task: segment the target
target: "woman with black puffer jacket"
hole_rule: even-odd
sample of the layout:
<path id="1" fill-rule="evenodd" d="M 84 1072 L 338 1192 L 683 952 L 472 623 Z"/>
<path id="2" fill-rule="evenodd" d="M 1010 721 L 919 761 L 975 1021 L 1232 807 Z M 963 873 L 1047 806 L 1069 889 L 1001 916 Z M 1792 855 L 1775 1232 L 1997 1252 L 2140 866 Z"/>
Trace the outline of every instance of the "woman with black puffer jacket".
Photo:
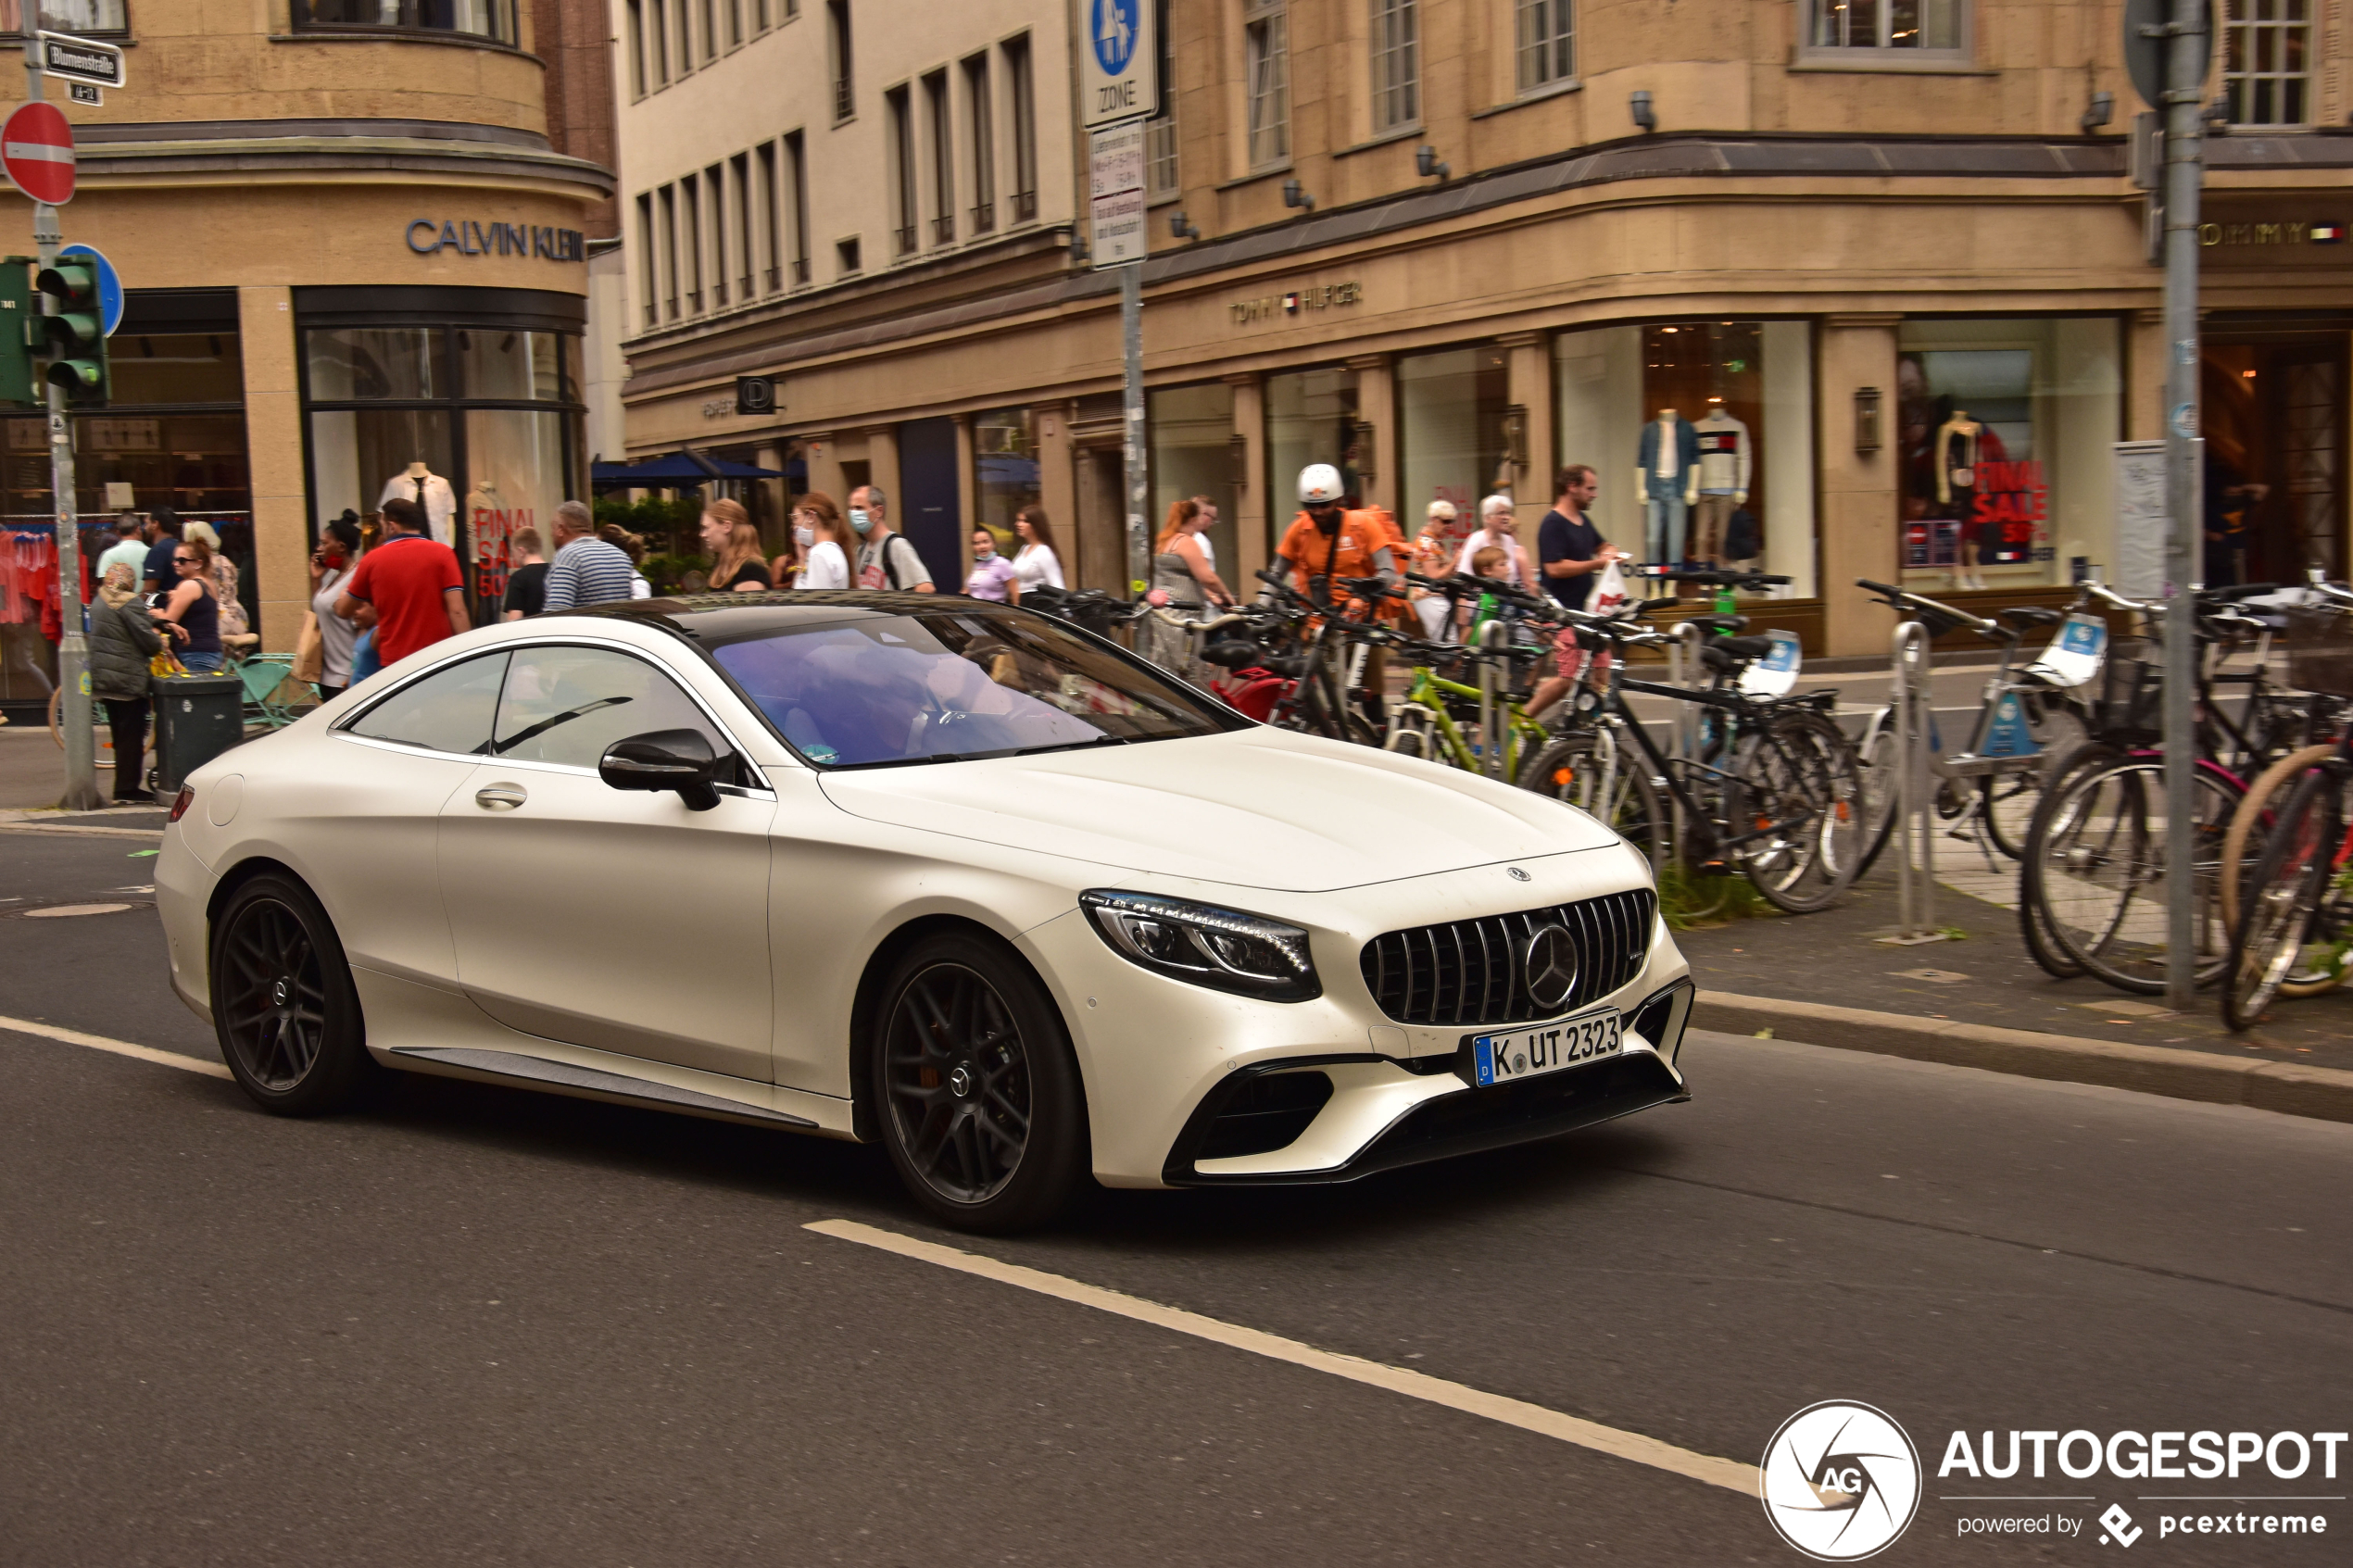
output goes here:
<path id="1" fill-rule="evenodd" d="M 115 761 L 113 797 L 116 804 L 151 803 L 155 797 L 143 787 L 147 725 L 150 659 L 166 646 L 138 593 L 131 566 L 122 562 L 109 568 L 96 601 L 89 606 L 89 677 L 92 695 L 105 703 L 111 731 Z"/>

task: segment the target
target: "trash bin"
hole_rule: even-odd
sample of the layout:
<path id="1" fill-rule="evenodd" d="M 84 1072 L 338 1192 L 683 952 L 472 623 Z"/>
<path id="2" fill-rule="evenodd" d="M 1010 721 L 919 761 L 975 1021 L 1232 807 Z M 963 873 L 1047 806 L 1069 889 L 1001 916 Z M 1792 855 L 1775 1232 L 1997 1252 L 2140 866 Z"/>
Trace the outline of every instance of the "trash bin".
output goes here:
<path id="1" fill-rule="evenodd" d="M 151 678 L 149 687 L 155 720 L 156 788 L 164 795 L 175 794 L 192 771 L 243 741 L 243 681 L 235 674 L 189 674 Z"/>

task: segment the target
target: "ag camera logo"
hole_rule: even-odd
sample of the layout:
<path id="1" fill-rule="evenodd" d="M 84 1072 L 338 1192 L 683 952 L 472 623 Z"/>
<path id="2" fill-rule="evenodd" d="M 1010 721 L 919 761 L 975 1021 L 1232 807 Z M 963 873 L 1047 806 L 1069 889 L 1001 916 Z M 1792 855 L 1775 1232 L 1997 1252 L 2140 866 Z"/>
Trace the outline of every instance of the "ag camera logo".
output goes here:
<path id="1" fill-rule="evenodd" d="M 1869 1405 L 1833 1400 L 1811 1405 L 1787 1420 L 1768 1442 L 1762 1469 L 1762 1496 L 1768 1521 L 1789 1546 L 1818 1561 L 1844 1562 L 1869 1558 L 1897 1540 L 1916 1515 L 1922 1493 L 1922 1464 L 1909 1436 L 1890 1416 Z"/>
<path id="2" fill-rule="evenodd" d="M 1092 46 L 1101 69 L 1107 76 L 1117 77 L 1125 72 L 1137 46 L 1140 32 L 1140 0 L 1092 0 Z"/>

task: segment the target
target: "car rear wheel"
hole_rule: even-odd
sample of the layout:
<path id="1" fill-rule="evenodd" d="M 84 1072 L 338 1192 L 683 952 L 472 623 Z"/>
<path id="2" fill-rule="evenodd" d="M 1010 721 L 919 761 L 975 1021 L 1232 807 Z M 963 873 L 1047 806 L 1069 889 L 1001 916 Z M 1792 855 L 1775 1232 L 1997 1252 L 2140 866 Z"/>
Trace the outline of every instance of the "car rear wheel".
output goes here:
<path id="1" fill-rule="evenodd" d="M 283 1116 L 328 1114 L 350 1105 L 379 1071 L 366 1050 L 360 1009 L 342 948 L 325 911 L 307 888 L 290 876 L 267 872 L 238 886 L 212 925 L 210 949 L 212 1009 L 220 1047 L 238 1083 L 262 1109 Z"/>
<path id="2" fill-rule="evenodd" d="M 1079 1075 L 1059 1016 L 1033 974 L 1000 947 L 976 936 L 951 933 L 923 940 L 898 962 L 886 987 L 872 1053 L 873 1094 L 884 1143 L 908 1190 L 935 1216 L 959 1228 L 1000 1233 L 1040 1224 L 1064 1205 L 1084 1172 L 1089 1145 Z"/>

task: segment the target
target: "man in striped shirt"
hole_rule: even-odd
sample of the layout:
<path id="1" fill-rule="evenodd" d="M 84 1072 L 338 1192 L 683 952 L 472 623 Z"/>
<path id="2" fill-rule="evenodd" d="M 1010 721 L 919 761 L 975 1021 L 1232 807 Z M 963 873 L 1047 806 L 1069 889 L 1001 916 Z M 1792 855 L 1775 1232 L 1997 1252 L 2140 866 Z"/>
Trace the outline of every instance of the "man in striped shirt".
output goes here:
<path id="1" fill-rule="evenodd" d="M 634 568 L 626 553 L 597 536 L 589 508 L 579 501 L 566 501 L 557 508 L 553 521 L 553 533 L 558 549 L 546 579 L 544 610 L 551 613 L 593 604 L 630 598 Z"/>

